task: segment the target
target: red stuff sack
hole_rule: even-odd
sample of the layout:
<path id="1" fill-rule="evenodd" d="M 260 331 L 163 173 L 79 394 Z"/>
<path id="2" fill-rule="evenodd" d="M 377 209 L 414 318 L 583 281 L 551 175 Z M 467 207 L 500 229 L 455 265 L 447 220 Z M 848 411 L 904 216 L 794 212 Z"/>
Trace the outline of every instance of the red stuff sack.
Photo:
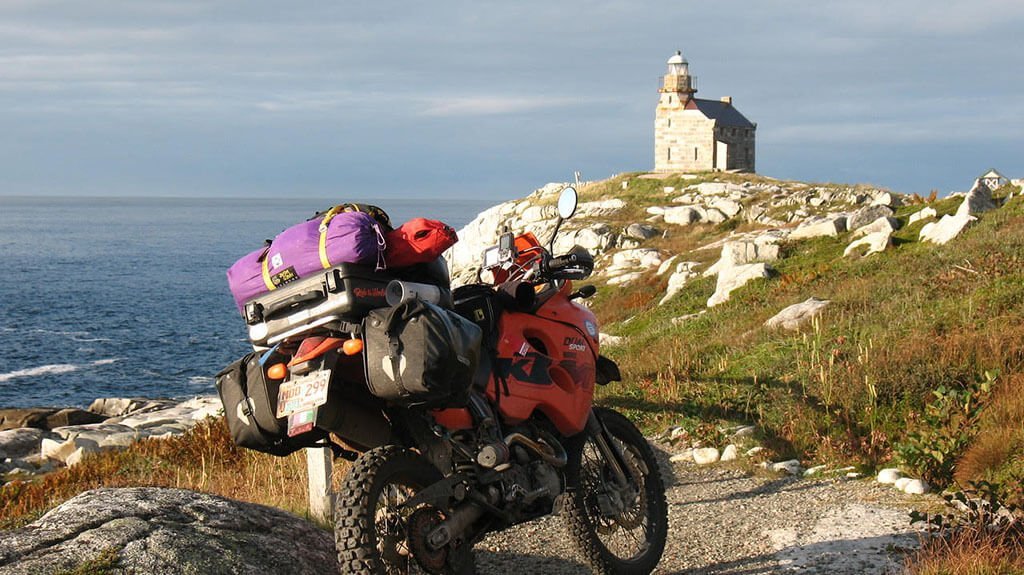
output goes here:
<path id="1" fill-rule="evenodd" d="M 396 229 L 385 234 L 387 245 L 385 255 L 385 260 L 388 267 L 405 267 L 417 264 L 430 262 L 440 257 L 442 253 L 457 242 L 458 238 L 453 228 L 439 221 L 422 218 L 414 218 Z"/>

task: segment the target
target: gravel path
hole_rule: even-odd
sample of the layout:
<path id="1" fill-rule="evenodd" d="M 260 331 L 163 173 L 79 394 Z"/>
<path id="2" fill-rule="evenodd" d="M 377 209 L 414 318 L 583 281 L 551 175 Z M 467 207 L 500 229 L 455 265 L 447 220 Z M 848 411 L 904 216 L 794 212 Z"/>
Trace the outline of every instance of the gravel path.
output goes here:
<path id="1" fill-rule="evenodd" d="M 916 546 L 917 534 L 909 525 L 909 509 L 915 499 L 869 480 L 825 479 L 808 480 L 791 477 L 767 477 L 724 466 L 699 467 L 691 463 L 670 463 L 663 457 L 662 464 L 667 476 L 670 532 L 667 548 L 656 573 L 715 573 L 745 575 L 791 572 L 850 575 L 888 572 L 899 565 L 901 550 Z M 582 574 L 591 573 L 573 547 L 560 517 L 550 517 L 493 535 L 477 546 L 478 572 L 482 575 L 510 573 L 530 574 L 537 573 Z"/>

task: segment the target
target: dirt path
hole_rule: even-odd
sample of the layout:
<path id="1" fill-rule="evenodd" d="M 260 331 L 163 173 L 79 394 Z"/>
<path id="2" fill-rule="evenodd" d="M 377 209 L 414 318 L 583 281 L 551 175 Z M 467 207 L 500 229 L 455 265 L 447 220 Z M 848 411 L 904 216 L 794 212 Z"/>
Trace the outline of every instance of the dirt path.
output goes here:
<path id="1" fill-rule="evenodd" d="M 671 467 L 671 486 L 668 490 L 670 532 L 668 545 L 657 573 L 711 573 L 751 575 L 794 571 L 835 575 L 884 573 L 899 565 L 901 550 L 915 546 L 918 537 L 909 524 L 909 506 L 914 500 L 891 488 L 869 480 L 781 478 L 754 476 L 740 470 L 721 466 L 703 467 L 663 460 L 663 465 Z M 560 517 L 546 519 L 491 536 L 477 547 L 478 569 L 482 575 L 505 573 L 531 574 L 535 573 L 584 574 L 589 573 L 571 544 Z"/>

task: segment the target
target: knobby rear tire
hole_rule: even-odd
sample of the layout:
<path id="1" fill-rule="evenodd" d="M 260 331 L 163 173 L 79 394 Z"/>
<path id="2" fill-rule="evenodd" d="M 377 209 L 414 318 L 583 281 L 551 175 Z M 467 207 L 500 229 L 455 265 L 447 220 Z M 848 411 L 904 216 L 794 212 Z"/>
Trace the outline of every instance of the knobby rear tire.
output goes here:
<path id="1" fill-rule="evenodd" d="M 642 473 L 644 483 L 642 497 L 636 504 L 643 515 L 637 521 L 648 521 L 642 536 L 647 547 L 632 557 L 620 557 L 603 542 L 598 533 L 599 528 L 615 530 L 625 528 L 617 518 L 612 526 L 599 527 L 600 513 L 596 506 L 595 491 L 580 484 L 585 475 L 593 480 L 595 470 L 588 468 L 585 453 L 593 454 L 597 447 L 587 433 L 573 443 L 567 469 L 569 492 L 565 514 L 569 529 L 580 551 L 595 572 L 604 575 L 645 575 L 651 573 L 661 559 L 668 533 L 667 506 L 664 485 L 653 450 L 639 430 L 627 418 L 612 410 L 595 407 L 596 414 L 628 458 L 633 458 L 635 467 Z M 606 468 L 598 474 L 607 474 Z"/>
<path id="2" fill-rule="evenodd" d="M 379 541 L 376 526 L 378 500 L 385 489 L 391 486 L 400 486 L 409 490 L 409 496 L 443 478 L 441 473 L 420 454 L 397 446 L 383 446 L 364 453 L 351 467 L 338 494 L 339 498 L 335 513 L 335 538 L 340 574 L 381 575 L 405 571 L 385 561 L 378 547 Z M 460 550 L 460 573 L 473 573 L 471 549 Z M 408 562 L 414 565 L 416 561 L 410 557 Z"/>

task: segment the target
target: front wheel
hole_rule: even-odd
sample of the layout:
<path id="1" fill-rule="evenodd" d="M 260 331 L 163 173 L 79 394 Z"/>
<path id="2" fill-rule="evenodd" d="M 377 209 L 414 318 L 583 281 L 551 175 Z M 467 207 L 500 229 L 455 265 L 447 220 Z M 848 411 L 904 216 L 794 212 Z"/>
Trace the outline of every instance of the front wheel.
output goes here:
<path id="1" fill-rule="evenodd" d="M 397 446 L 383 446 L 364 453 L 353 464 L 340 491 L 335 517 L 335 537 L 340 573 L 373 575 L 419 573 L 473 573 L 471 548 L 458 548 L 451 557 L 445 552 L 429 551 L 421 543 L 426 532 L 440 520 L 440 512 L 427 506 L 411 509 L 403 504 L 422 489 L 442 479 L 441 473 L 420 454 Z"/>
<path id="2" fill-rule="evenodd" d="M 569 492 L 567 503 L 567 522 L 577 545 L 596 573 L 607 575 L 628 575 L 649 574 L 659 562 L 664 549 L 668 531 L 667 508 L 664 486 L 653 451 L 639 430 L 625 417 L 610 409 L 594 408 L 595 415 L 605 428 L 610 442 L 617 446 L 627 467 L 628 485 L 619 484 L 596 439 L 589 432 L 584 432 L 570 451 L 567 473 Z"/>

